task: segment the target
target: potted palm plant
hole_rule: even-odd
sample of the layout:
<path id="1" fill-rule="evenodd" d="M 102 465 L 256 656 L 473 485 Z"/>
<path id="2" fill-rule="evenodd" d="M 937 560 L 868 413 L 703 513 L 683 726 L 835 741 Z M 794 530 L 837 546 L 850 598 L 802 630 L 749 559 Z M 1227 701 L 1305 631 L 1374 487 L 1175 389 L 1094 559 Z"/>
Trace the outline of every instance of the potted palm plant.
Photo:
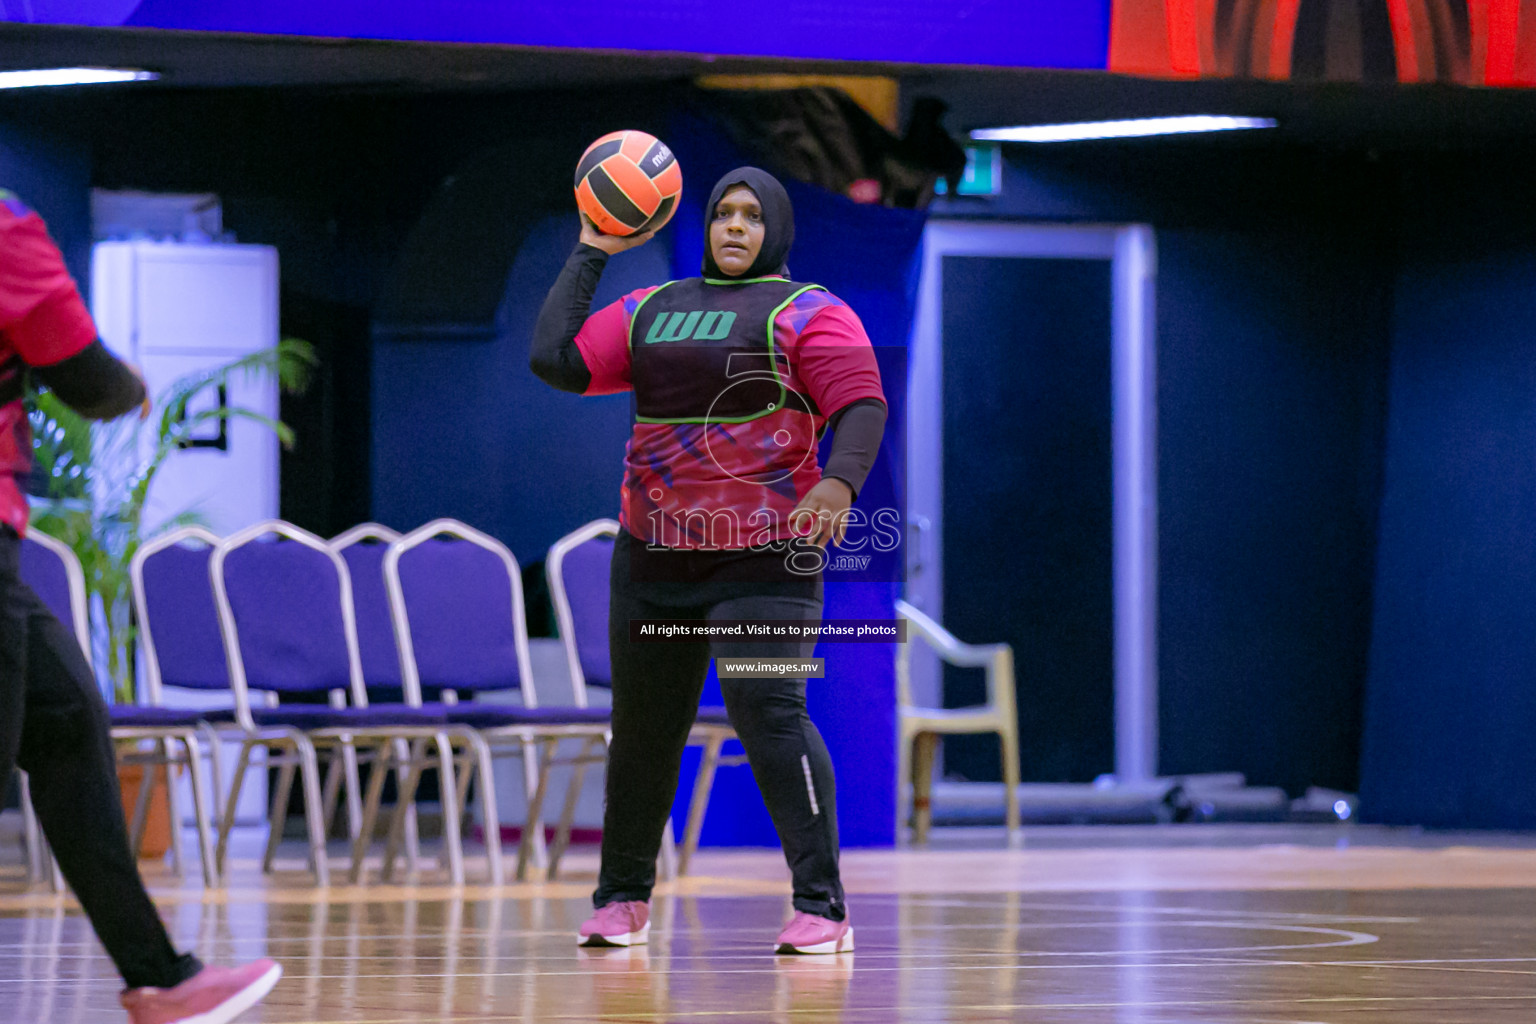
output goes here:
<path id="1" fill-rule="evenodd" d="M 276 346 L 176 379 L 155 398 L 153 415 L 146 421 L 130 416 L 104 424 L 83 419 L 51 393 L 41 389 L 28 397 L 34 454 L 33 504 L 30 527 L 65 542 L 80 560 L 90 600 L 92 636 L 99 683 L 112 701 L 131 704 L 136 698 L 136 626 L 133 620 L 129 564 L 143 543 L 168 530 L 202 522 L 196 509 L 186 509 L 145 531 L 144 512 L 152 483 L 169 458 L 211 423 L 236 419 L 254 422 L 272 431 L 285 448 L 293 445 L 293 431 L 281 421 L 245 407 L 220 403 L 205 408 L 201 398 L 225 390 L 235 378 L 275 379 L 282 391 L 295 394 L 306 388 L 316 361 L 311 345 L 296 339 L 285 339 Z M 138 793 L 138 765 L 124 765 L 120 771 L 125 795 Z M 158 811 L 153 806 L 144 855 L 154 855 L 154 822 Z M 164 838 L 168 843 L 169 819 L 165 815 Z"/>

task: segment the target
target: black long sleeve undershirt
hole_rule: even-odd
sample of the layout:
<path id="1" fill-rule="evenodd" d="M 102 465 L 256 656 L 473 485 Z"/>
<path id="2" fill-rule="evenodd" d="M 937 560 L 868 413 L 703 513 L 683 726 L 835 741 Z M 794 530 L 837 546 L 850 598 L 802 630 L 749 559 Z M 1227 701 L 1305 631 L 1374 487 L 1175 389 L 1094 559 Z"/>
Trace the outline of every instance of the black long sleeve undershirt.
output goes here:
<path id="1" fill-rule="evenodd" d="M 144 384 L 128 367 L 114 356 L 99 339 L 77 354 L 52 365 L 35 367 L 32 372 L 69 407 L 85 418 L 95 420 L 110 420 L 122 415 L 142 404 L 146 395 Z"/>
<path id="2" fill-rule="evenodd" d="M 530 368 L 540 379 L 560 390 L 581 394 L 591 385 L 591 375 L 574 340 L 589 314 L 594 293 L 609 256 L 601 250 L 579 242 L 547 295 L 534 328 L 530 357 Z"/>
<path id="3" fill-rule="evenodd" d="M 865 398 L 854 402 L 838 410 L 828 421 L 829 429 L 834 431 L 833 443 L 822 476 L 839 479 L 847 483 L 856 499 L 878 454 L 888 413 L 886 405 L 877 399 Z"/>
<path id="4" fill-rule="evenodd" d="M 609 257 L 601 250 L 578 242 L 545 299 L 534 328 L 530 356 L 530 368 L 542 380 L 560 390 L 581 394 L 591 385 L 591 375 L 574 340 L 588 316 L 596 288 Z M 841 479 L 857 496 L 876 458 L 888 413 L 883 402 L 872 398 L 856 401 L 836 411 L 827 424 L 835 435 L 823 476 Z"/>

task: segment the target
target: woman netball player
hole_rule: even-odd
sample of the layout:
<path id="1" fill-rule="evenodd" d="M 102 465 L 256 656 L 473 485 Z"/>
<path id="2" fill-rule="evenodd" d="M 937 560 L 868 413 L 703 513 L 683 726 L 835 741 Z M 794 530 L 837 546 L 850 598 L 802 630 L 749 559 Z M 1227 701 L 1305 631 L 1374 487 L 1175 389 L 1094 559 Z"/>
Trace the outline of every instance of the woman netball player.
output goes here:
<path id="1" fill-rule="evenodd" d="M 636 418 L 626 453 L 618 536 L 611 569 L 610 641 L 613 691 L 612 734 L 596 912 L 579 930 L 583 945 L 629 945 L 646 942 L 656 859 L 678 783 L 680 763 L 712 656 L 805 658 L 815 644 L 792 640 L 723 644 L 631 641 L 631 619 L 790 620 L 818 623 L 822 614 L 821 551 L 829 540 L 841 540 L 844 517 L 874 461 L 887 415 L 873 349 L 855 313 L 824 289 L 791 281 L 786 263 L 795 232 L 790 198 L 774 176 L 750 166 L 724 175 L 708 198 L 703 276 L 639 290 L 589 316 L 591 299 L 607 259 L 650 238 L 602 235 L 585 218 L 582 236 L 542 307 L 532 347 L 533 372 L 556 388 L 590 396 L 633 390 Z M 854 948 L 840 877 L 833 768 L 825 744 L 806 712 L 806 678 L 720 680 L 726 707 L 752 767 L 792 871 L 794 916 L 776 940 L 780 953 L 839 953 Z M 830 427 L 834 442 L 825 468 L 817 465 L 817 440 Z"/>

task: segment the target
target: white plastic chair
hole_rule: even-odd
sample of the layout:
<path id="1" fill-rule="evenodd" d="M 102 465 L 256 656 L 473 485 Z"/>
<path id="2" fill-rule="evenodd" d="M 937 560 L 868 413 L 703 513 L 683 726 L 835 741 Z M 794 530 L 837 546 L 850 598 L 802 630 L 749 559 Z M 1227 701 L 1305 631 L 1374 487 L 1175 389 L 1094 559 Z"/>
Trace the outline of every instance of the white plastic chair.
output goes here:
<path id="1" fill-rule="evenodd" d="M 895 601 L 895 611 L 909 624 L 908 643 L 897 645 L 898 795 L 910 781 L 913 788 L 911 817 L 914 843 L 926 842 L 931 825 L 931 804 L 934 757 L 939 739 L 945 735 L 996 733 L 1001 741 L 1002 774 L 1005 788 L 1006 824 L 1010 838 L 1020 827 L 1019 782 L 1020 768 L 1013 651 L 1007 643 L 975 645 L 963 643 L 933 619 L 901 599 Z M 920 637 L 949 665 L 985 669 L 987 700 L 986 704 L 957 709 L 921 707 L 913 704 L 910 681 L 910 643 Z M 903 802 L 898 798 L 898 816 Z M 898 817 L 898 834 L 903 824 Z"/>

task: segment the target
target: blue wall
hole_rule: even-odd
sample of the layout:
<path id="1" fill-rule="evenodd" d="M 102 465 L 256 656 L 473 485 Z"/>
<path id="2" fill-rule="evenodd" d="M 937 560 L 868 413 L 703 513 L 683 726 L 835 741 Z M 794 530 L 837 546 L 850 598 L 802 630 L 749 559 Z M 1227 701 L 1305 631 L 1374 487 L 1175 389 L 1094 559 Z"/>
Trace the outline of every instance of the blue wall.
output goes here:
<path id="1" fill-rule="evenodd" d="M 1442 161 L 1408 176 L 1402 270 L 1396 299 L 1385 479 L 1375 593 L 1375 626 L 1362 763 L 1362 812 L 1372 820 L 1446 827 L 1536 828 L 1536 542 L 1536 214 L 1519 165 L 1485 161 L 1476 176 Z"/>
<path id="2" fill-rule="evenodd" d="M 630 401 L 627 395 L 588 398 L 555 391 L 528 370 L 530 338 L 540 305 L 580 234 L 574 212 L 560 211 L 540 219 L 523 239 L 509 276 L 496 339 L 487 342 L 425 341 L 379 341 L 374 347 L 374 514 L 382 522 L 406 530 L 437 516 L 456 516 L 502 539 L 524 564 L 542 559 L 549 546 L 563 534 L 595 518 L 617 516 L 623 448 L 630 431 Z M 666 233 L 645 246 L 614 258 L 605 271 L 592 307 L 598 309 L 633 289 L 658 283 L 670 277 L 669 240 Z"/>
<path id="3" fill-rule="evenodd" d="M 1384 405 L 1389 277 L 1369 237 L 1326 222 L 1338 209 L 1309 226 L 1260 232 L 1173 228 L 1159 232 L 1159 650 L 1162 770 L 1169 773 L 1240 769 L 1255 783 L 1281 785 L 1296 795 L 1308 785 L 1355 789 L 1362 700 L 1370 638 L 1370 605 Z"/>

